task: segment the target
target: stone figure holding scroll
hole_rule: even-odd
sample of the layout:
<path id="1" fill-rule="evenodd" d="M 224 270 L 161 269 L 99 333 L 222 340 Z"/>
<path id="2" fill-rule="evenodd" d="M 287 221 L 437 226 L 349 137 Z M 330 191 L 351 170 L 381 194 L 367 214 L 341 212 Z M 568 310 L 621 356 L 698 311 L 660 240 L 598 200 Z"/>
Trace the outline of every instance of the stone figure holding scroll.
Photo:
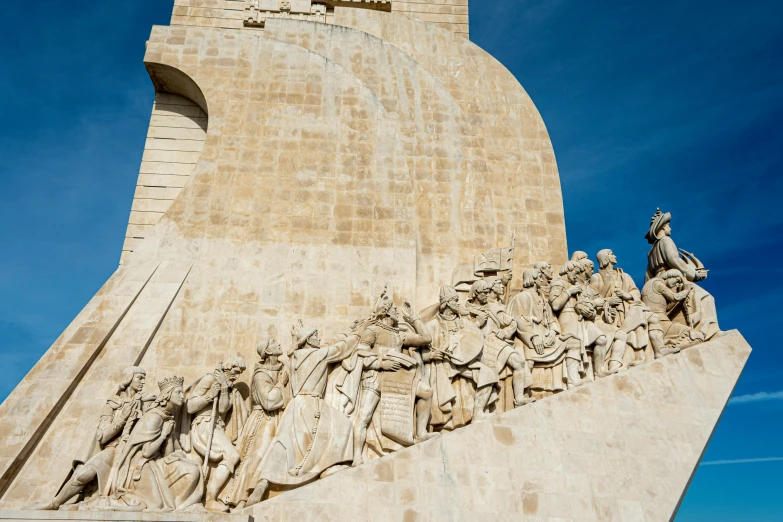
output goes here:
<path id="1" fill-rule="evenodd" d="M 205 375 L 193 383 L 186 392 L 186 406 L 183 410 L 183 446 L 186 451 L 193 451 L 204 460 L 209 450 L 208 461 L 218 464 L 208 478 L 205 500 L 206 507 L 209 511 L 228 512 L 228 505 L 216 497 L 230 478 L 240 460 L 240 456 L 233 443 L 237 438 L 247 417 L 246 407 L 243 398 L 233 385 L 247 366 L 240 356 L 232 356 L 219 368 L 212 373 Z M 217 417 L 212 419 L 214 411 Z"/>
<path id="2" fill-rule="evenodd" d="M 509 306 L 509 312 L 517 321 L 517 336 L 532 376 L 530 386 L 531 392 L 546 395 L 563 391 L 565 387 L 563 365 L 567 352 L 579 353 L 581 348 L 580 338 L 573 333 L 563 333 L 548 301 L 549 282 L 542 270 L 533 268 L 523 272 L 523 291 L 514 297 Z"/>
<path id="3" fill-rule="evenodd" d="M 32 505 L 25 508 L 33 510 L 55 510 L 82 491 L 93 482 L 97 482 L 98 493 L 105 491 L 116 455 L 117 448 L 126 442 L 134 426 L 155 397 L 142 395 L 146 374 L 145 369 L 132 365 L 123 370 L 117 392 L 107 400 L 101 412 L 97 430 L 91 433 L 73 461 L 73 470 L 70 477 L 51 501 Z"/>
<path id="4" fill-rule="evenodd" d="M 708 272 L 694 254 L 678 248 L 671 236 L 671 213 L 662 213 L 659 208 L 656 213 L 651 219 L 650 227 L 644 238 L 652 245 L 648 255 L 648 263 L 645 281 L 658 277 L 668 270 L 675 269 L 679 270 L 685 279 L 691 283 L 696 283 L 706 279 Z M 689 295 L 691 314 L 691 321 L 695 329 L 701 332 L 706 340 L 712 339 L 719 331 L 716 308 L 714 298 L 699 285 L 693 284 L 693 290 Z"/>
<path id="5" fill-rule="evenodd" d="M 363 330 L 358 349 L 365 353 L 370 352 L 376 357 L 365 368 L 362 377 L 358 411 L 354 420 L 354 466 L 361 464 L 368 431 L 372 423 L 381 446 L 375 450 L 381 453 L 387 449 L 396 449 L 396 445 L 406 446 L 430 437 L 427 428 L 430 416 L 430 407 L 433 391 L 424 378 L 423 358 L 417 348 L 431 344 L 431 338 L 420 318 L 414 315 L 407 301 L 403 310 L 404 321 L 412 327 L 414 331 L 402 331 L 399 326 L 398 308 L 385 291 L 374 306 L 373 322 Z M 384 389 L 388 390 L 387 400 L 383 397 Z M 409 350 L 407 355 L 402 352 L 405 347 Z M 380 415 L 375 414 L 380 403 Z M 392 402 L 392 392 L 396 397 Z"/>
<path id="6" fill-rule="evenodd" d="M 319 477 L 324 473 L 345 467 L 354 460 L 354 447 L 353 426 L 350 418 L 339 411 L 323 399 L 330 367 L 351 356 L 359 341 L 359 335 L 353 334 L 334 345 L 322 347 L 317 330 L 302 326 L 301 322 L 293 330 L 294 350 L 290 354 L 292 399 L 283 412 L 276 434 L 259 466 L 260 471 L 259 480 L 247 501 L 247 507 L 262 501 L 271 483 L 286 486 L 298 486 Z"/>
<path id="7" fill-rule="evenodd" d="M 694 284 L 686 281 L 682 273 L 675 268 L 664 272 L 648 281 L 642 289 L 641 298 L 644 303 L 658 318 L 657 324 L 650 323 L 650 336 L 660 336 L 673 353 L 681 349 L 687 348 L 704 341 L 704 334 L 694 328 L 691 306 L 694 301 L 690 298 L 696 290 Z"/>
<path id="8" fill-rule="evenodd" d="M 166 378 L 159 383 L 160 392 L 153 404 L 135 425 L 126 443 L 120 446 L 111 472 L 106 494 L 87 501 L 82 509 L 100 511 L 108 510 L 125 511 L 204 511 L 201 501 L 204 489 L 202 475 L 199 463 L 189 459 L 179 444 L 177 421 L 179 410 L 184 405 L 183 377 Z"/>
<path id="9" fill-rule="evenodd" d="M 288 372 L 279 358 L 283 353 L 279 344 L 272 338 L 258 344 L 257 350 L 260 360 L 255 365 L 251 381 L 250 396 L 252 409 L 236 442 L 236 446 L 241 459 L 234 476 L 223 499 L 225 503 L 240 510 L 244 507 L 252 491 L 260 480 L 262 460 L 275 435 L 284 409 L 291 397 Z"/>
<path id="10" fill-rule="evenodd" d="M 484 338 L 480 329 L 470 318 L 462 315 L 457 291 L 451 286 L 440 287 L 438 312 L 433 319 L 427 322 L 426 327 L 432 338 L 431 344 L 421 353 L 428 364 L 429 383 L 433 391 L 431 423 L 436 429 L 452 429 L 469 423 L 472 419 L 481 420 L 488 415 L 487 409 L 492 400 L 497 400 L 498 372 L 481 362 L 484 345 Z M 482 284 L 486 287 L 484 280 L 478 280 L 473 285 Z"/>

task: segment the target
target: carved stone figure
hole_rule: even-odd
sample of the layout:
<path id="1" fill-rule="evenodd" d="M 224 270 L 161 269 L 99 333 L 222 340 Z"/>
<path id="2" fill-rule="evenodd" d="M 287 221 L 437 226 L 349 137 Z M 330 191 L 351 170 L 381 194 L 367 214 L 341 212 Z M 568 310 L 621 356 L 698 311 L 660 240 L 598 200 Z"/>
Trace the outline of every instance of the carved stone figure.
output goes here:
<path id="1" fill-rule="evenodd" d="M 362 331 L 358 349 L 373 356 L 367 359 L 362 377 L 358 411 L 354 421 L 354 466 L 361 464 L 369 427 L 372 422 L 382 447 L 376 449 L 376 453 L 381 453 L 387 448 L 395 446 L 387 441 L 408 446 L 419 440 L 425 440 L 433 436 L 427 432 L 433 391 L 424 378 L 423 360 L 417 348 L 430 345 L 431 338 L 420 318 L 414 315 L 408 302 L 403 309 L 404 319 L 415 331 L 400 331 L 398 309 L 385 291 L 374 307 L 374 321 Z M 381 407 L 380 415 L 376 415 L 376 410 L 382 401 L 386 401 Z M 403 354 L 403 348 L 408 348 L 409 355 Z M 385 391 L 388 397 L 383 397 Z"/>
<path id="2" fill-rule="evenodd" d="M 117 393 L 107 400 L 101 412 L 98 428 L 85 442 L 73 461 L 73 472 L 52 501 L 35 504 L 24 508 L 32 510 L 55 510 L 82 491 L 95 480 L 99 492 L 105 491 L 118 446 L 127 441 L 133 427 L 153 400 L 155 396 L 144 396 L 142 392 L 145 383 L 146 373 L 143 368 L 132 366 L 123 369 Z"/>
<path id="3" fill-rule="evenodd" d="M 509 313 L 517 320 L 517 332 L 527 364 L 531 365 L 532 381 L 530 385 L 531 392 L 545 394 L 557 393 L 564 390 L 563 362 L 569 349 L 575 354 L 580 352 L 581 346 L 580 338 L 572 333 L 562 333 L 547 298 L 548 286 L 547 278 L 541 269 L 527 269 L 523 274 L 523 291 L 513 298 L 509 307 Z"/>
<path id="4" fill-rule="evenodd" d="M 484 345 L 484 338 L 481 331 L 469 318 L 462 315 L 459 300 L 459 295 L 452 286 L 442 286 L 439 293 L 439 307 L 437 315 L 425 325 L 433 340 L 423 354 L 424 361 L 428 363 L 429 382 L 433 391 L 431 424 L 437 429 L 451 429 L 469 423 L 471 419 L 479 420 L 487 416 L 487 409 L 491 398 L 496 399 L 497 371 L 481 362 Z M 466 412 L 472 402 L 472 412 Z M 482 279 L 473 284 L 484 283 Z M 469 382 L 463 382 L 458 376 Z"/>
<path id="5" fill-rule="evenodd" d="M 203 459 L 208 454 L 209 461 L 217 465 L 208 478 L 206 493 L 206 508 L 210 511 L 226 512 L 230 508 L 221 500 L 217 499 L 218 494 L 230 478 L 240 460 L 239 453 L 233 444 L 241 430 L 247 415 L 246 407 L 242 397 L 234 387 L 234 383 L 247 366 L 240 356 L 231 356 L 222 367 L 202 377 L 192 384 L 186 392 L 187 404 L 183 421 L 183 445 L 186 450 L 193 450 Z M 188 425 L 191 414 L 192 419 Z"/>
<path id="6" fill-rule="evenodd" d="M 589 258 L 585 258 L 578 261 L 580 268 L 580 280 L 585 283 L 589 283 L 591 278 L 595 272 L 595 264 Z"/>
<path id="7" fill-rule="evenodd" d="M 596 325 L 598 294 L 588 285 L 580 283 L 580 267 L 578 262 L 568 261 L 559 272 L 562 278 L 553 281 L 550 293 L 550 303 L 558 318 L 563 334 L 571 335 L 580 339 L 580 346 L 578 350 L 570 344 L 566 354 L 566 379 L 569 389 L 584 384 L 588 365 L 587 352 L 592 350 L 592 360 L 595 377 L 602 377 L 616 372 L 621 364 L 622 352 L 612 354 L 610 362 L 613 366 L 612 370 L 606 370 L 607 354 L 610 342 L 609 337 Z"/>
<path id="8" fill-rule="evenodd" d="M 525 395 L 527 370 L 523 356 L 514 349 L 514 340 L 518 325 L 512 314 L 506 312 L 505 307 L 500 301 L 504 294 L 508 283 L 496 278 L 490 278 L 482 281 L 478 281 L 472 286 L 469 297 L 468 308 L 475 319 L 476 323 L 481 329 L 485 340 L 481 358 L 481 362 L 493 370 L 496 374 L 500 382 L 511 375 L 511 385 L 514 397 L 514 407 L 518 407 L 532 401 Z"/>
<path id="9" fill-rule="evenodd" d="M 283 353 L 279 344 L 272 338 L 259 344 L 256 350 L 261 360 L 255 365 L 251 382 L 250 396 L 252 409 L 236 442 L 236 446 L 241 458 L 233 479 L 223 500 L 228 505 L 235 506 L 238 511 L 244 508 L 252 490 L 260 480 L 261 470 L 261 462 L 274 437 L 284 409 L 291 396 L 289 386 L 289 375 L 279 358 Z"/>
<path id="10" fill-rule="evenodd" d="M 678 269 L 687 281 L 695 283 L 706 279 L 708 272 L 704 266 L 694 254 L 678 248 L 671 237 L 671 213 L 662 213 L 659 208 L 652 218 L 650 226 L 645 238 L 652 246 L 648 254 L 648 263 L 645 282 L 671 269 Z M 705 340 L 709 340 L 719 332 L 717 314 L 714 299 L 709 293 L 698 285 L 694 285 L 694 289 L 688 298 L 693 302 L 689 305 L 692 311 L 691 320 L 695 328 L 704 334 Z"/>
<path id="11" fill-rule="evenodd" d="M 549 297 L 549 291 L 554 275 L 553 269 L 551 263 L 547 261 L 540 261 L 536 262 L 533 268 L 540 271 L 541 275 L 543 276 L 542 283 L 540 290 L 541 295 L 548 301 Z"/>
<path id="12" fill-rule="evenodd" d="M 198 462 L 189 459 L 179 444 L 177 429 L 177 414 L 184 403 L 183 378 L 171 377 L 159 383 L 160 393 L 150 408 L 135 425 L 126 444 L 120 446 L 111 472 L 106 494 L 86 502 L 82 509 L 93 510 L 148 511 L 204 511 L 201 501 L 204 489 L 202 473 Z"/>
<path id="13" fill-rule="evenodd" d="M 605 249 L 598 252 L 597 257 L 600 268 L 599 272 L 591 275 L 590 284 L 604 300 L 603 310 L 599 318 L 602 322 L 622 331 L 627 335 L 627 344 L 633 349 L 634 357 L 630 366 L 645 362 L 645 350 L 650 340 L 656 358 L 679 351 L 665 347 L 662 336 L 658 334 L 660 328 L 654 324 L 659 320 L 642 301 L 640 292 L 630 275 L 616 267 L 617 259 L 612 250 Z M 650 329 L 657 333 L 649 334 Z"/>
<path id="14" fill-rule="evenodd" d="M 330 366 L 351 356 L 359 341 L 358 335 L 354 334 L 334 345 L 321 347 L 317 329 L 303 327 L 300 322 L 300 327 L 294 327 L 295 350 L 290 354 L 291 368 L 291 382 L 293 398 L 284 411 L 276 434 L 260 464 L 260 478 L 247 502 L 248 507 L 262 500 L 270 485 L 295 486 L 303 484 L 314 479 L 331 468 L 340 469 L 354 460 L 354 440 L 351 419 L 337 410 L 323 399 Z"/>
<path id="15" fill-rule="evenodd" d="M 690 298 L 696 290 L 696 285 L 686 281 L 682 273 L 676 269 L 671 269 L 647 281 L 641 292 L 641 299 L 659 320 L 657 324 L 650 323 L 650 335 L 660 335 L 666 344 L 676 349 L 684 349 L 704 341 L 704 334 L 693 327 L 691 305 L 694 301 Z"/>

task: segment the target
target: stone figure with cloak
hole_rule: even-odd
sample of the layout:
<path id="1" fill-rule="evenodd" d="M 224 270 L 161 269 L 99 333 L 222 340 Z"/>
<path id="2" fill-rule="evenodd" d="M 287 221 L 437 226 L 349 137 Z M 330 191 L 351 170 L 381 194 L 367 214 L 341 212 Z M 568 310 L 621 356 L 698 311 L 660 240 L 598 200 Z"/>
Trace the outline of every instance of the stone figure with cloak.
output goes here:
<path id="1" fill-rule="evenodd" d="M 256 349 L 261 360 L 255 364 L 251 382 L 250 395 L 252 409 L 235 444 L 240 456 L 240 462 L 223 498 L 225 503 L 239 510 L 244 508 L 252 490 L 260 480 L 261 462 L 276 433 L 284 408 L 291 398 L 288 373 L 279 357 L 283 355 L 280 345 L 272 338 L 260 343 Z"/>
<path id="2" fill-rule="evenodd" d="M 532 393 L 541 397 L 566 390 L 563 368 L 567 350 L 579 353 L 581 345 L 578 337 L 573 333 L 563 333 L 548 301 L 550 281 L 541 269 L 527 269 L 523 274 L 523 290 L 513 298 L 509 306 L 509 313 L 517 320 L 517 343 L 524 354 L 532 376 L 529 386 Z"/>
<path id="3" fill-rule="evenodd" d="M 358 335 L 354 334 L 334 345 L 321 347 L 317 329 L 304 327 L 300 324 L 292 333 L 295 343 L 294 351 L 290 354 L 292 399 L 283 413 L 277 429 L 277 434 L 271 442 L 259 466 L 260 471 L 259 480 L 247 501 L 246 506 L 254 505 L 263 499 L 271 484 L 288 487 L 301 485 L 348 466 L 354 459 L 353 425 L 350 418 L 331 406 L 324 398 L 330 367 L 351 356 L 359 341 Z"/>
<path id="4" fill-rule="evenodd" d="M 659 208 L 651 220 L 650 227 L 644 238 L 652 245 L 648 255 L 648 264 L 646 273 L 645 282 L 661 275 L 668 270 L 678 269 L 689 283 L 697 283 L 707 278 L 708 272 L 704 266 L 694 254 L 678 248 L 672 238 L 671 213 L 662 213 Z M 692 311 L 690 319 L 694 328 L 703 334 L 705 341 L 712 339 L 719 331 L 716 307 L 713 296 L 697 284 L 693 284 L 694 290 L 689 296 L 689 307 Z"/>
<path id="5" fill-rule="evenodd" d="M 463 316 L 457 291 L 451 286 L 440 287 L 438 313 L 425 324 L 431 338 L 431 343 L 423 353 L 428 365 L 429 382 L 433 392 L 430 423 L 438 430 L 450 430 L 487 417 L 489 406 L 497 400 L 498 382 L 498 372 L 481 361 L 484 344 L 484 337 L 467 312 Z M 481 279 L 473 284 L 485 283 Z"/>
<path id="6" fill-rule="evenodd" d="M 245 360 L 238 356 L 232 356 L 214 372 L 203 376 L 190 385 L 186 391 L 186 406 L 182 412 L 182 446 L 185 451 L 192 452 L 194 459 L 204 459 L 209 451 L 208 460 L 216 466 L 211 474 L 207 468 L 205 504 L 208 511 L 227 512 L 230 507 L 217 496 L 226 485 L 240 460 L 240 455 L 234 445 L 248 415 L 246 403 L 235 384 L 239 376 L 246 368 Z"/>
<path id="7" fill-rule="evenodd" d="M 111 470 L 115 460 L 117 448 L 126 443 L 134 426 L 156 397 L 142 394 L 147 372 L 141 367 L 131 366 L 123 370 L 117 392 L 107 400 L 101 412 L 97 430 L 88 436 L 73 461 L 73 471 L 53 500 L 25 507 L 31 510 L 56 510 L 80 493 L 86 494 L 89 487 L 97 482 L 97 489 L 93 488 L 92 493 L 99 494 L 106 490 Z"/>
<path id="8" fill-rule="evenodd" d="M 692 311 L 690 307 L 695 300 L 689 298 L 695 291 L 695 284 L 686 281 L 682 273 L 676 269 L 671 269 L 647 281 L 641 292 L 641 300 L 648 306 L 658 319 L 657 324 L 650 323 L 650 336 L 660 336 L 666 344 L 673 350 L 688 348 L 704 341 L 704 334 L 700 331 L 695 329 L 691 317 Z"/>
<path id="9" fill-rule="evenodd" d="M 656 333 L 661 329 L 654 325 L 659 319 L 642 301 L 640 292 L 631 276 L 616 266 L 618 260 L 611 249 L 603 249 L 596 254 L 600 270 L 591 276 L 589 283 L 605 301 L 604 309 L 600 319 L 627 334 L 627 342 L 634 354 L 629 366 L 634 366 L 646 361 L 645 349 L 651 343 L 655 358 L 678 352 L 679 350 L 666 347 L 661 336 Z"/>
<path id="10" fill-rule="evenodd" d="M 205 508 L 201 504 L 204 488 L 203 479 L 199 463 L 188 458 L 180 446 L 177 427 L 177 415 L 184 402 L 183 378 L 171 377 L 159 383 L 160 392 L 152 406 L 135 425 L 126 443 L 119 447 L 104 494 L 93 498 L 83 504 L 79 509 L 103 511 L 159 511 L 163 512 L 180 511 L 203 512 Z"/>

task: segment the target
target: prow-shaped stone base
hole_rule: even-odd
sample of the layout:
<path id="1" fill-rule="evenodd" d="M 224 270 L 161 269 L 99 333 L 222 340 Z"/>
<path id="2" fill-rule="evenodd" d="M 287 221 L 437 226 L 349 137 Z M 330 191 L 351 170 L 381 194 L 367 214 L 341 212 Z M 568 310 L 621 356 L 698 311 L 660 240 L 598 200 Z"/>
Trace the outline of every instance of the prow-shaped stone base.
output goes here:
<path id="1" fill-rule="evenodd" d="M 384 521 L 498 520 L 663 521 L 673 518 L 752 349 L 738 331 L 731 331 L 713 341 L 492 418 L 353 469 L 347 470 L 256 505 L 251 513 L 257 521 L 361 520 Z"/>

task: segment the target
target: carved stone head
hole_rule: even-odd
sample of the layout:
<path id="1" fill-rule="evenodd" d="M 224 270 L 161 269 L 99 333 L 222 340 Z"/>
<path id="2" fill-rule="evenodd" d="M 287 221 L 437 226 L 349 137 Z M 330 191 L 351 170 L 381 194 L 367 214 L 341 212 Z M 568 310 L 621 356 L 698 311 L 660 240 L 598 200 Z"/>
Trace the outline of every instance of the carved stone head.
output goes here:
<path id="1" fill-rule="evenodd" d="M 615 253 L 610 249 L 603 249 L 598 252 L 596 256 L 600 268 L 602 269 L 608 266 L 617 264 L 617 259 Z"/>
<path id="2" fill-rule="evenodd" d="M 539 270 L 544 277 L 549 281 L 553 280 L 554 274 L 551 263 L 547 261 L 538 261 L 534 266 L 535 269 Z"/>
<path id="3" fill-rule="evenodd" d="M 230 383 L 234 383 L 246 368 L 246 364 L 243 358 L 238 355 L 230 356 L 223 366 L 223 371 L 227 379 Z"/>
<path id="4" fill-rule="evenodd" d="M 119 387 L 119 391 L 123 391 L 128 390 L 132 393 L 138 393 L 142 391 L 145 383 L 146 373 L 143 368 L 136 366 L 130 366 L 123 369 Z"/>
<path id="5" fill-rule="evenodd" d="M 471 287 L 468 300 L 472 303 L 477 304 L 482 306 L 487 304 L 489 299 L 490 287 L 486 280 L 480 279 L 475 281 Z"/>

